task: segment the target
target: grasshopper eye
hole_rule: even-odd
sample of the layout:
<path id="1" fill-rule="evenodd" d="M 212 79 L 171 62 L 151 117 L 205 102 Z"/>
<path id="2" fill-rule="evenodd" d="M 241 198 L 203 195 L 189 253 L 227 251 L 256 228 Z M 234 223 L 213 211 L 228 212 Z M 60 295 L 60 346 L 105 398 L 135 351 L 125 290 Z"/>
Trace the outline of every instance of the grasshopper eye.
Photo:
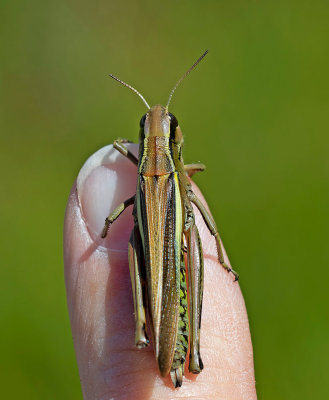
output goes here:
<path id="1" fill-rule="evenodd" d="M 168 112 L 168 116 L 170 120 L 171 129 L 174 129 L 172 130 L 176 129 L 177 125 L 178 127 L 178 122 L 176 118 L 173 114 L 169 113 Z"/>
<path id="2" fill-rule="evenodd" d="M 146 120 L 146 116 L 148 114 L 146 114 L 144 115 L 143 115 L 140 121 L 140 128 L 144 128 L 145 120 Z"/>
<path id="3" fill-rule="evenodd" d="M 175 140 L 175 136 L 177 125 L 178 127 L 178 122 L 176 118 L 173 114 L 169 113 L 168 112 L 168 116 L 170 120 L 170 138 L 173 140 Z"/>

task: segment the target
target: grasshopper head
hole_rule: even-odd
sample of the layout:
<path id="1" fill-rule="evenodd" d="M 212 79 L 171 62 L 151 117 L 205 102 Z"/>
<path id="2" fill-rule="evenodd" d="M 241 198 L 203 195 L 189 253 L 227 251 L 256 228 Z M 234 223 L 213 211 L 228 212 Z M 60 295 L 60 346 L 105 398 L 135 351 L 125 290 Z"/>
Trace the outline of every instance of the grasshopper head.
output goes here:
<path id="1" fill-rule="evenodd" d="M 176 117 L 167 110 L 168 109 L 161 105 L 155 105 L 141 118 L 140 123 L 141 132 L 140 133 L 140 139 L 155 137 L 166 137 L 172 140 L 176 143 L 182 142 L 182 135 Z"/>
<path id="2" fill-rule="evenodd" d="M 199 58 L 185 73 L 177 82 L 170 93 L 166 107 L 161 105 L 157 105 L 150 107 L 144 97 L 133 87 L 110 73 L 111 77 L 137 94 L 146 106 L 149 111 L 140 119 L 140 142 L 144 142 L 144 139 L 158 138 L 160 137 L 170 139 L 172 144 L 173 142 L 179 150 L 183 142 L 183 138 L 182 133 L 178 125 L 178 122 L 174 115 L 168 112 L 168 108 L 174 93 L 177 88 L 181 83 L 207 54 L 209 50 L 206 50 Z"/>

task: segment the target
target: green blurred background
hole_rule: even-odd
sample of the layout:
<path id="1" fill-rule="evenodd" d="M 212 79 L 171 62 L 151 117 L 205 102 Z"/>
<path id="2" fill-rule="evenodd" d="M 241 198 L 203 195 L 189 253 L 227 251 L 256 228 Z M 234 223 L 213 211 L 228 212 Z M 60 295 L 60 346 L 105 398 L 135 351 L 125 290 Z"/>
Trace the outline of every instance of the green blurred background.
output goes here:
<path id="1" fill-rule="evenodd" d="M 329 397 L 328 368 L 329 346 L 328 289 L 329 177 L 328 140 L 329 104 L 329 2 L 316 0 L 312 1 L 140 1 L 2 1 L 0 30 L 1 50 L 1 125 L 0 165 L 2 193 L 0 199 L 1 231 L 1 327 L 0 331 L 1 397 L 5 399 L 80 399 L 81 394 L 66 306 L 62 259 L 62 228 L 66 199 L 79 169 L 90 154 L 120 136 L 137 139 L 139 119 L 146 109 L 137 97 L 106 76 L 113 72 L 140 90 L 151 104 L 166 102 L 170 90 L 177 79 L 205 49 L 209 47 L 209 55 L 177 90 L 171 105 L 185 135 L 185 162 L 206 162 L 208 170 L 195 179 L 204 191 L 220 229 L 232 262 L 238 269 L 249 315 L 254 349 L 258 399 L 323 399 Z"/>

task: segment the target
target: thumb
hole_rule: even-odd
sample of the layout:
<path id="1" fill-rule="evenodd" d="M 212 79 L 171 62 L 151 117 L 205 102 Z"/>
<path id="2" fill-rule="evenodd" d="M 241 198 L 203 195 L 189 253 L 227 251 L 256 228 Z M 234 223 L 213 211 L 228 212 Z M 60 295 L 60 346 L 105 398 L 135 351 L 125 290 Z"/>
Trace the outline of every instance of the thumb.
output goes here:
<path id="1" fill-rule="evenodd" d="M 161 378 L 158 371 L 152 347 L 139 350 L 134 347 L 134 325 L 133 306 L 128 265 L 127 246 L 130 234 L 133 227 L 132 208 L 127 209 L 111 227 L 105 240 L 100 238 L 105 218 L 117 205 L 135 193 L 137 170 L 133 164 L 110 146 L 101 149 L 89 158 L 81 170 L 69 197 L 64 224 L 64 259 L 68 306 L 74 343 L 84 399 L 166 399 L 176 397 L 206 399 L 256 399 L 253 366 L 253 356 L 248 321 L 243 298 L 237 282 L 218 264 L 215 241 L 207 229 L 198 211 L 194 211 L 202 240 L 205 260 L 204 294 L 201 337 L 201 354 L 205 368 L 199 376 L 186 372 L 182 387 L 178 390 L 173 388 L 169 377 Z M 131 150 L 137 154 L 137 145 L 129 145 Z M 200 197 L 198 189 L 194 187 L 195 193 Z"/>

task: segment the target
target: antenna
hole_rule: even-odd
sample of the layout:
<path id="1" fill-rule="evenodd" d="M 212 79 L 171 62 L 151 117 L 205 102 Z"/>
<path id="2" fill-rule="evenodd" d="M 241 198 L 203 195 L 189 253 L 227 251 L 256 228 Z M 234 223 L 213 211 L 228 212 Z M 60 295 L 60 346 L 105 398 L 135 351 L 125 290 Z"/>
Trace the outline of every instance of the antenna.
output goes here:
<path id="1" fill-rule="evenodd" d="M 181 83 L 190 73 L 199 63 L 206 55 L 208 52 L 208 50 L 206 50 L 199 58 L 185 73 L 178 81 L 172 90 L 171 90 L 166 107 L 167 110 L 172 98 L 172 97 L 174 93 L 177 88 Z"/>
<path id="2" fill-rule="evenodd" d="M 145 99 L 135 88 L 121 80 L 112 74 L 109 75 L 109 76 L 123 85 L 127 87 L 137 94 L 141 99 L 147 107 L 148 110 L 151 108 Z"/>

